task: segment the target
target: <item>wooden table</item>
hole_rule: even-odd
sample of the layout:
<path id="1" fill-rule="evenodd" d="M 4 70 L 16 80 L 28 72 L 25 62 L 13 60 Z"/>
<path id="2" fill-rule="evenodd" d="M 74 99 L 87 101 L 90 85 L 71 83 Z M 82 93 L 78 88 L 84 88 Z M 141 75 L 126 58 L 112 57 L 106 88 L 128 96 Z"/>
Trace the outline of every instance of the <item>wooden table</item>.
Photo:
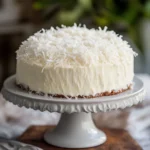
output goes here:
<path id="1" fill-rule="evenodd" d="M 142 148 L 138 145 L 136 141 L 132 139 L 128 132 L 122 129 L 116 129 L 102 128 L 102 130 L 106 133 L 107 137 L 107 141 L 103 144 L 99 146 L 91 148 L 87 148 L 83 150 L 142 150 Z M 52 129 L 56 126 L 33 126 L 29 128 L 28 128 L 26 132 L 21 136 L 17 139 L 20 141 L 25 143 L 34 145 L 44 149 L 45 150 L 62 150 L 66 148 L 60 148 L 50 145 L 49 145 L 43 140 L 43 136 L 45 132 L 49 129 Z M 75 148 L 74 150 L 76 150 Z"/>

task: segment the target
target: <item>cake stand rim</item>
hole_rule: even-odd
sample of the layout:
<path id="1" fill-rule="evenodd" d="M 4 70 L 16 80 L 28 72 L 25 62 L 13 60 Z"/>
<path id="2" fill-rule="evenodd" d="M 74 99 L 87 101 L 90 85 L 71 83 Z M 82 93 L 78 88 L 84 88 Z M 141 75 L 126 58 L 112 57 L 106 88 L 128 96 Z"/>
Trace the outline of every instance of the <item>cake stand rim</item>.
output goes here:
<path id="1" fill-rule="evenodd" d="M 111 96 L 107 96 L 103 97 L 86 99 L 74 99 L 56 98 L 41 96 L 33 94 L 29 94 L 29 93 L 18 88 L 15 83 L 15 75 L 13 75 L 5 80 L 2 90 L 2 94 L 5 99 L 10 102 L 21 107 L 26 106 L 24 107 L 31 108 L 37 110 L 45 111 L 47 110 L 51 112 L 59 112 L 61 113 L 66 112 L 70 113 L 75 112 L 95 112 L 106 111 L 114 109 L 122 108 L 122 109 L 128 106 L 131 106 L 140 102 L 144 99 L 145 93 L 144 87 L 142 81 L 136 77 L 134 79 L 134 84 L 133 89 L 123 93 Z"/>

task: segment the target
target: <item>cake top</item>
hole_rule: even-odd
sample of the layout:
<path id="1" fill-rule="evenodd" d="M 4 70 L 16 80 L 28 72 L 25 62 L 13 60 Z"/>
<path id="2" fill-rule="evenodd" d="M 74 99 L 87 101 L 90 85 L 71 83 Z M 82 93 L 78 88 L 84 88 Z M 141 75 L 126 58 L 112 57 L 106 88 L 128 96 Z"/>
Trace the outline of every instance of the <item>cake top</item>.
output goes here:
<path id="1" fill-rule="evenodd" d="M 113 31 L 107 31 L 107 26 L 103 29 L 100 28 L 96 29 L 88 29 L 84 24 L 83 26 L 74 24 L 74 26 L 68 27 L 62 25 L 60 29 L 58 26 L 55 30 L 52 26 L 48 31 L 43 29 L 31 36 L 25 41 L 24 41 L 17 52 L 17 59 L 22 60 L 28 63 L 40 65 L 44 68 L 48 66 L 61 67 L 83 66 L 98 65 L 105 63 L 108 63 L 114 65 L 118 65 L 122 62 L 129 63 L 133 63 L 133 56 L 137 55 L 132 49 L 128 43 L 121 38 L 123 37 L 118 35 Z"/>

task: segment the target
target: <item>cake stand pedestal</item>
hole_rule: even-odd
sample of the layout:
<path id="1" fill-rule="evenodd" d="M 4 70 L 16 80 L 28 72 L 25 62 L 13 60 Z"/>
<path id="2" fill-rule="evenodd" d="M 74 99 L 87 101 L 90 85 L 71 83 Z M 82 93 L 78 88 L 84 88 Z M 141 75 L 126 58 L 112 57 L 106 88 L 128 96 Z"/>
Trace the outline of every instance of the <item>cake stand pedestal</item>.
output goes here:
<path id="1" fill-rule="evenodd" d="M 91 113 L 104 112 L 121 108 L 129 107 L 140 102 L 144 99 L 145 92 L 144 90 L 142 81 L 136 77 L 134 79 L 133 89 L 127 91 L 117 95 L 112 96 L 108 96 L 96 98 L 87 99 L 79 98 L 77 99 L 57 98 L 45 96 L 41 96 L 30 93 L 22 90 L 16 86 L 15 81 L 15 76 L 11 76 L 5 81 L 3 86 L 2 93 L 5 99 L 20 107 L 24 106 L 24 107 L 42 111 L 57 112 L 62 113 L 61 118 L 56 128 L 51 132 L 50 131 L 46 132 L 44 138 L 47 143 L 60 147 L 69 148 L 84 148 L 96 146 L 101 144 L 105 142 L 107 138 L 104 132 L 97 129 L 94 124 L 92 120 Z"/>
<path id="2" fill-rule="evenodd" d="M 52 132 L 50 131 L 47 132 L 44 137 L 45 141 L 50 144 L 55 145 L 60 147 L 73 148 L 89 147 L 96 146 L 105 142 L 106 141 L 106 137 L 105 133 L 97 129 L 94 124 L 92 120 L 91 113 L 88 113 L 83 112 L 79 113 L 73 113 L 71 114 L 63 113 L 59 122 L 57 126 Z"/>

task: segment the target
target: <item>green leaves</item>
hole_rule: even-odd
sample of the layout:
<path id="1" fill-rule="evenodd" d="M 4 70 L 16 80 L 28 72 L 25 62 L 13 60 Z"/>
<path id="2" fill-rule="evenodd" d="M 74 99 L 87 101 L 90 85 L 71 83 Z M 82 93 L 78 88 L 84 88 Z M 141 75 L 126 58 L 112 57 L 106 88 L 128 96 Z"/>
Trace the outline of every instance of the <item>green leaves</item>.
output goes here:
<path id="1" fill-rule="evenodd" d="M 79 7 L 77 5 L 72 11 L 62 10 L 58 13 L 57 17 L 58 21 L 60 24 L 71 25 L 75 22 L 76 22 L 80 19 L 79 18 L 81 15 L 83 11 L 84 10 Z"/>
<path id="2" fill-rule="evenodd" d="M 144 8 L 144 10 L 143 10 L 145 17 L 146 17 L 150 18 L 150 0 L 149 0 L 145 3 Z"/>
<path id="3" fill-rule="evenodd" d="M 57 6 L 57 9 L 54 14 L 56 18 L 55 21 L 60 24 L 64 24 L 69 25 L 73 24 L 75 22 L 81 22 L 85 18 L 91 20 L 94 24 L 99 26 L 103 26 L 108 25 L 106 26 L 111 26 L 114 24 L 124 24 L 127 26 L 136 24 L 138 22 L 139 16 L 147 17 L 150 18 L 150 0 L 145 0 L 144 4 L 139 0 L 35 0 L 33 4 L 33 8 L 38 11 L 40 10 L 49 12 L 45 10 L 52 8 L 56 8 L 53 6 Z"/>

